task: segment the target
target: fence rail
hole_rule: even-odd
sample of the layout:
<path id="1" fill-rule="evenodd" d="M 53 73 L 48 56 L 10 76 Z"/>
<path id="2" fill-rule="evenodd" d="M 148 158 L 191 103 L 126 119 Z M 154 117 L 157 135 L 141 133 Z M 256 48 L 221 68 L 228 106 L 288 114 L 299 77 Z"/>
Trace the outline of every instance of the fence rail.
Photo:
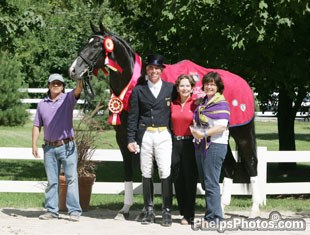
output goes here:
<path id="1" fill-rule="evenodd" d="M 48 90 L 48 88 L 20 88 L 19 91 L 22 92 L 26 92 L 30 94 L 46 94 Z M 38 104 L 42 98 L 23 98 L 25 99 L 21 99 L 21 102 L 25 104 Z M 81 110 L 75 109 L 73 112 L 73 117 L 74 119 L 78 119 L 82 117 L 83 113 Z M 33 119 L 36 112 L 36 109 L 28 109 L 27 111 L 31 114 L 30 118 Z M 80 98 L 77 102 L 77 104 L 84 104 L 85 100 L 81 99 Z M 66 92 L 68 92 L 72 91 L 72 88 L 66 88 Z"/>
<path id="2" fill-rule="evenodd" d="M 261 189 L 261 196 L 266 204 L 266 195 L 281 194 L 310 194 L 310 182 L 271 183 L 267 183 L 267 164 L 277 162 L 310 162 L 310 151 L 267 151 L 267 147 L 258 147 L 258 177 Z M 0 180 L 0 192 L 19 192 L 42 193 L 44 192 L 47 182 L 45 181 L 16 181 Z M 0 148 L 0 159 L 14 159 L 35 160 L 32 154 L 31 148 Z M 97 194 L 122 194 L 124 191 L 124 182 L 95 182 L 93 188 L 92 193 Z M 93 161 L 122 161 L 121 151 L 117 149 L 96 149 L 92 158 Z M 251 195 L 250 185 L 246 183 L 233 183 L 232 194 L 235 195 Z M 135 194 L 142 194 L 142 187 L 141 183 L 134 183 L 133 185 Z M 154 194 L 160 194 L 160 184 L 155 182 Z M 204 194 L 200 184 L 197 185 L 197 194 Z M 40 156 L 43 156 L 43 150 L 39 149 Z M 39 161 L 44 159 L 40 158 Z"/>

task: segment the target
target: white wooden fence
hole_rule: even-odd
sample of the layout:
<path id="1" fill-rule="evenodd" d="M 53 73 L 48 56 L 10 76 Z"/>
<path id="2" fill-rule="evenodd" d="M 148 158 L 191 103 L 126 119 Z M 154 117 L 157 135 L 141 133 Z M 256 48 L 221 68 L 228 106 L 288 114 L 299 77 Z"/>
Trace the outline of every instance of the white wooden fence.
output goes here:
<path id="1" fill-rule="evenodd" d="M 267 163 L 284 162 L 310 162 L 310 151 L 267 151 L 267 147 L 258 147 L 258 176 L 261 188 L 261 196 L 266 204 L 266 195 L 279 194 L 310 194 L 310 182 L 271 183 L 267 183 Z M 0 192 L 20 192 L 43 193 L 45 189 L 47 182 L 43 181 L 16 181 L 0 180 Z M 35 160 L 32 154 L 31 148 L 0 148 L 0 159 L 22 159 Z M 124 190 L 124 182 L 95 182 L 92 193 L 97 194 L 122 194 Z M 122 161 L 122 159 L 120 151 L 116 149 L 97 149 L 92 158 L 93 161 Z M 242 183 L 233 183 L 232 194 L 235 195 L 247 195 L 251 194 L 250 188 L 250 184 Z M 142 187 L 141 183 L 134 183 L 134 194 L 142 194 Z M 155 183 L 155 194 L 160 194 L 160 183 Z M 204 194 L 204 192 L 199 184 L 197 188 L 197 194 Z M 39 148 L 39 152 L 43 157 L 43 150 Z M 42 158 L 36 160 L 43 161 Z"/>
<path id="2" fill-rule="evenodd" d="M 20 88 L 19 91 L 22 92 L 26 92 L 30 94 L 46 94 L 48 90 L 48 88 Z M 43 100 L 40 98 L 25 98 L 20 100 L 22 101 L 20 102 L 27 104 L 38 104 L 40 100 Z M 82 111 L 75 109 L 73 112 L 73 118 L 76 119 L 82 117 Z M 35 114 L 36 110 L 37 109 L 29 109 L 27 111 L 31 114 L 31 118 L 32 120 Z M 84 100 L 80 99 L 76 102 L 79 104 L 84 104 Z M 66 88 L 65 91 L 68 92 L 73 90 L 70 88 Z"/>

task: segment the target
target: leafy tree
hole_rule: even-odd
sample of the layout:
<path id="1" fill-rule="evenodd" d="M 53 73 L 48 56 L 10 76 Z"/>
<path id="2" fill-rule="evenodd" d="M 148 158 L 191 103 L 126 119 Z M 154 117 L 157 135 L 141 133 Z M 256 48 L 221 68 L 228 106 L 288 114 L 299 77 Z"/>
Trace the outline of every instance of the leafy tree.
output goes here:
<path id="1" fill-rule="evenodd" d="M 23 83 L 23 75 L 21 72 L 21 64 L 6 52 L 2 51 L 0 55 L 0 106 L 1 110 L 0 115 L 0 125 L 10 126 L 21 125 L 25 124 L 28 118 L 27 107 L 21 103 L 20 99 L 25 97 L 27 94 L 19 92 L 20 87 L 21 88 L 26 86 Z"/>
<path id="2" fill-rule="evenodd" d="M 68 78 L 68 68 L 80 49 L 86 42 L 91 33 L 90 24 L 90 20 L 97 21 L 104 15 L 106 25 L 113 24 L 117 29 L 121 22 L 120 18 L 107 7 L 107 1 L 81 0 L 72 0 L 66 1 L 58 0 L 54 1 L 28 0 L 5 0 L 0 6 L 0 23 L 1 35 L 0 46 L 4 47 L 18 59 L 23 64 L 22 71 L 26 76 L 25 79 L 30 87 L 46 87 L 46 80 L 50 73 L 60 73 Z M 68 81 L 70 87 L 72 82 Z"/>
<path id="3" fill-rule="evenodd" d="M 155 1 L 151 0 L 113 0 L 110 6 L 120 12 L 128 29 L 131 29 L 139 42 L 136 46 L 142 54 L 158 52 L 164 54 L 170 62 L 174 63 L 183 59 L 190 59 L 206 67 L 218 67 L 227 69 L 245 78 L 258 94 L 260 100 L 264 102 L 268 100 L 274 92 L 278 92 L 278 118 L 279 150 L 295 150 L 294 119 L 303 99 L 309 91 L 310 80 L 309 75 L 309 37 L 305 36 L 310 34 L 309 15 L 310 11 L 309 4 L 305 1 L 298 1 L 282 0 L 268 1 L 262 0 L 258 1 L 244 0 L 237 1 L 199 0 L 186 1 L 182 0 Z"/>
<path id="4" fill-rule="evenodd" d="M 4 50 L 8 49 L 12 46 L 11 42 L 16 30 L 17 30 L 17 26 L 14 20 L 14 18 L 15 14 L 16 16 L 17 8 L 11 5 L 5 1 L 1 1 L 0 4 L 0 49 Z"/>
<path id="5" fill-rule="evenodd" d="M 23 36 L 26 32 L 33 31 L 37 30 L 44 27 L 44 22 L 41 15 L 36 15 L 33 10 L 29 9 L 24 11 L 20 11 L 20 10 L 17 6 L 10 3 L 6 0 L 5 0 L 0 3 L 0 30 L 1 28 L 0 35 L 1 33 L 0 46 L 1 48 L 7 50 L 11 53 L 14 53 L 16 48 L 15 42 L 14 40 Z"/>
<path id="6" fill-rule="evenodd" d="M 68 68 L 78 53 L 80 49 L 87 41 L 91 34 L 90 21 L 97 23 L 102 20 L 104 15 L 104 23 L 108 28 L 112 28 L 120 32 L 124 32 L 124 26 L 119 16 L 108 7 L 108 1 L 98 0 L 71 0 L 67 1 L 57 0 L 50 0 L 46 1 L 38 0 L 5 0 L 0 2 L 0 48 L 7 50 L 8 54 L 14 55 L 14 60 L 18 63 L 23 65 L 20 68 L 25 82 L 30 87 L 46 87 L 49 74 L 57 72 L 63 74 L 66 79 L 67 87 L 73 87 L 75 82 L 68 79 Z M 97 95 L 93 100 L 90 101 L 84 111 L 90 112 L 91 108 L 100 108 L 91 115 L 99 114 L 102 121 L 102 125 L 106 127 L 107 119 L 107 113 L 106 109 L 108 100 L 106 77 L 100 75 L 99 79 L 93 78 L 93 85 Z M 40 94 L 30 95 L 34 98 L 43 98 Z"/>

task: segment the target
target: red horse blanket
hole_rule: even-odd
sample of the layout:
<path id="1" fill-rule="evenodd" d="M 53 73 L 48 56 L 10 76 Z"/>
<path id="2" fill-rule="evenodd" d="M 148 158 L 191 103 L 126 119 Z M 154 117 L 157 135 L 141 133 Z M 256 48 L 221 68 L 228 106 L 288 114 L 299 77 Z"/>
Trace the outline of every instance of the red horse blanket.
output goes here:
<path id="1" fill-rule="evenodd" d="M 178 76 L 182 74 L 188 74 L 193 75 L 196 81 L 196 85 L 194 89 L 194 94 L 198 97 L 205 96 L 201 88 L 202 86 L 201 81 L 203 76 L 209 72 L 215 72 L 219 73 L 223 81 L 224 85 L 224 95 L 227 101 L 229 102 L 231 115 L 230 118 L 230 127 L 244 125 L 251 121 L 254 117 L 255 113 L 254 106 L 254 95 L 250 87 L 246 81 L 239 76 L 228 71 L 223 70 L 219 69 L 205 68 L 198 65 L 188 60 L 184 60 L 174 64 L 170 65 L 165 63 L 166 67 L 163 71 L 162 75 L 162 79 L 168 82 L 174 83 Z"/>

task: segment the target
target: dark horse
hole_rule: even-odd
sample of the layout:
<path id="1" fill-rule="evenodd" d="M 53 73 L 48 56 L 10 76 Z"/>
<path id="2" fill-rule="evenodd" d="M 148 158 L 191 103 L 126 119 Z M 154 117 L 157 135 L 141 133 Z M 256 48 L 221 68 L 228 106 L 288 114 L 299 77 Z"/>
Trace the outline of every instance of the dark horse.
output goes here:
<path id="1" fill-rule="evenodd" d="M 131 92 L 134 86 L 139 83 L 145 82 L 145 79 L 142 75 L 142 64 L 140 56 L 134 51 L 132 47 L 121 38 L 106 30 L 104 26 L 100 23 L 100 31 L 91 23 L 93 34 L 88 43 L 81 51 L 70 67 L 69 71 L 71 79 L 82 79 L 89 82 L 89 75 L 96 74 L 100 68 L 105 72 L 109 71 L 111 95 L 109 106 L 111 113 L 109 122 L 114 125 L 116 133 L 116 139 L 123 157 L 125 189 L 124 206 L 118 215 L 127 218 L 130 207 L 133 203 L 133 189 L 132 185 L 133 169 L 133 162 L 139 159 L 127 150 L 127 127 L 128 105 Z M 197 81 L 194 93 L 197 97 L 201 96 L 201 81 L 198 79 L 210 71 L 215 71 L 219 73 L 223 80 L 225 88 L 224 94 L 230 105 L 231 109 L 230 134 L 235 140 L 238 152 L 238 157 L 243 163 L 248 175 L 251 179 L 253 203 L 253 210 L 259 210 L 259 194 L 257 178 L 257 161 L 256 144 L 254 122 L 254 98 L 252 90 L 242 78 L 225 70 L 213 69 L 204 68 L 189 61 L 185 60 L 173 65 L 167 65 L 163 72 L 162 77 L 164 80 L 174 83 L 179 74 L 192 74 Z M 230 201 L 232 183 L 236 162 L 229 147 L 228 155 L 224 163 L 223 168 L 224 178 L 223 182 L 222 205 L 228 205 Z"/>

